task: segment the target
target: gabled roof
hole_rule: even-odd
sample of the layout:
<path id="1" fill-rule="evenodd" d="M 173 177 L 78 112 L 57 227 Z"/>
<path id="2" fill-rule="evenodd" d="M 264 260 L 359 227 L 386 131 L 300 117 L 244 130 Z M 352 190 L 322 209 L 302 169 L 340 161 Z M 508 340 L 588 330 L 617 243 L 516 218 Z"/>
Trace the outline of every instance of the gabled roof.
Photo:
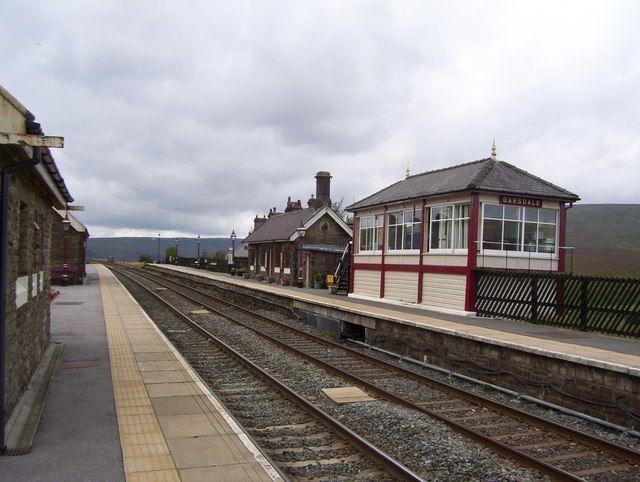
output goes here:
<path id="1" fill-rule="evenodd" d="M 281 241 L 288 240 L 296 231 L 301 223 L 305 224 L 317 213 L 314 208 L 307 208 L 305 209 L 292 211 L 288 213 L 277 214 L 269 218 L 243 241 L 249 243 L 272 241 Z"/>
<path id="2" fill-rule="evenodd" d="M 473 190 L 510 193 L 572 201 L 580 200 L 577 195 L 503 161 L 489 158 L 410 176 L 387 187 L 347 207 L 346 210 L 353 211 L 368 207 L 462 191 Z"/>
<path id="3" fill-rule="evenodd" d="M 70 222 L 71 227 L 78 232 L 88 232 L 87 228 L 75 217 L 65 209 L 59 209 L 53 208 L 54 211 L 63 219 L 67 216 Z"/>
<path id="4" fill-rule="evenodd" d="M 288 213 L 277 214 L 269 218 L 243 241 L 246 243 L 253 243 L 277 241 L 294 241 L 298 236 L 298 229 L 302 223 L 307 229 L 326 214 L 333 218 L 340 227 L 350 236 L 352 236 L 352 231 L 330 207 L 324 207 L 320 209 L 310 208 L 292 211 Z"/>

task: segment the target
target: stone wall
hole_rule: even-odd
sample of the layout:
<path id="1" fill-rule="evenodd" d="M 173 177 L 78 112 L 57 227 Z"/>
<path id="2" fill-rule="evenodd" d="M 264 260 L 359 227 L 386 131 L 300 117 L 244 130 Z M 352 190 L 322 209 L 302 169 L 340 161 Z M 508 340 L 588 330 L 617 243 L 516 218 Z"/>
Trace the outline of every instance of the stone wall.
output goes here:
<path id="1" fill-rule="evenodd" d="M 536 354 L 520 350 L 378 319 L 375 323 L 375 328 L 366 327 L 366 341 L 376 346 L 494 384 L 626 426 L 639 428 L 640 424 L 623 410 L 640 413 L 640 378 L 629 374 Z M 587 400 L 597 400 L 605 403 L 588 403 Z"/>
<path id="2" fill-rule="evenodd" d="M 40 361 L 50 339 L 50 319 L 48 294 L 50 287 L 50 256 L 51 229 L 54 212 L 51 207 L 51 201 L 29 175 L 24 170 L 11 175 L 10 191 L 9 220 L 6 325 L 6 407 L 9 414 L 24 391 Z M 18 161 L 10 157 L 12 152 L 4 148 L 0 153 L 0 167 Z"/>

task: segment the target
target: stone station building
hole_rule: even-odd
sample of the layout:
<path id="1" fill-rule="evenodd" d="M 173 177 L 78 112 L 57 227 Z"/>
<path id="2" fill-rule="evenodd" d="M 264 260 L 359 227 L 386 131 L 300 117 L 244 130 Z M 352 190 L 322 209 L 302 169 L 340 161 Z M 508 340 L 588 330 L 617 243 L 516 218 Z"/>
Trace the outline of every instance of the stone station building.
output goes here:
<path id="1" fill-rule="evenodd" d="M 64 285 L 71 284 L 82 284 L 86 275 L 86 250 L 89 233 L 86 227 L 66 209 L 54 209 L 55 214 L 52 234 L 51 257 L 51 283 Z"/>
<path id="2" fill-rule="evenodd" d="M 283 284 L 312 286 L 314 273 L 319 273 L 323 278 L 334 273 L 341 256 L 352 237 L 352 229 L 331 209 L 330 186 L 331 173 L 324 171 L 316 173 L 316 196 L 311 198 L 308 203 L 309 207 L 303 209 L 300 201 L 293 201 L 289 199 L 284 213 L 277 213 L 275 207 L 270 210 L 268 217 L 254 218 L 254 229 L 244 241 L 248 246 L 249 274 L 268 277 Z"/>
<path id="3" fill-rule="evenodd" d="M 0 292 L 0 414 L 0 450 L 4 444 L 4 427 L 36 369 L 50 341 L 50 321 L 49 300 L 51 264 L 50 254 L 53 222 L 60 217 L 51 207 L 62 209 L 73 200 L 55 163 L 49 147 L 62 147 L 62 139 L 44 136 L 40 125 L 35 122 L 35 117 L 0 85 L 0 167 L 2 171 L 2 217 L 2 234 L 0 238 L 2 288 Z"/>

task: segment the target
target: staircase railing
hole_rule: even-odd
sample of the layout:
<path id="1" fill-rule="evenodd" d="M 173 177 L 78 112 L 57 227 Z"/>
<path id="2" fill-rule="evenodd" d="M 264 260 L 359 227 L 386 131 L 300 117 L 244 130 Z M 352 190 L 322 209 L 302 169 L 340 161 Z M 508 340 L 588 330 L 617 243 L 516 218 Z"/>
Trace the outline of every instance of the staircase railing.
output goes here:
<path id="1" fill-rule="evenodd" d="M 350 269 L 351 250 L 352 242 L 351 240 L 345 248 L 342 255 L 334 275 L 334 281 L 336 286 L 340 287 L 344 287 L 348 286 L 348 281 Z"/>

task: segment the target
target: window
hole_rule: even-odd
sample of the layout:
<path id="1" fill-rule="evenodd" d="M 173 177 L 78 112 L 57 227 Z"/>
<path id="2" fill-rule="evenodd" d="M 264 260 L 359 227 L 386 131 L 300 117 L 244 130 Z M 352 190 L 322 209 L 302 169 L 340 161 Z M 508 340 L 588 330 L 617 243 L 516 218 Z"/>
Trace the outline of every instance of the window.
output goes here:
<path id="1" fill-rule="evenodd" d="M 443 251 L 466 250 L 468 246 L 469 211 L 470 204 L 452 205 L 436 206 L 431 208 L 430 223 L 430 238 L 429 247 L 430 251 Z"/>
<path id="2" fill-rule="evenodd" d="M 483 249 L 509 251 L 544 253 L 556 253 L 557 210 L 506 205 L 483 204 L 483 230 L 482 245 Z"/>
<path id="3" fill-rule="evenodd" d="M 389 251 L 400 250 L 420 250 L 421 232 L 420 226 L 422 219 L 422 212 L 421 208 L 412 208 L 398 212 L 393 212 L 388 214 L 388 233 L 387 248 Z"/>
<path id="4" fill-rule="evenodd" d="M 368 251 L 382 251 L 383 215 L 376 215 L 374 216 L 365 216 L 360 218 L 359 223 L 359 252 Z"/>

